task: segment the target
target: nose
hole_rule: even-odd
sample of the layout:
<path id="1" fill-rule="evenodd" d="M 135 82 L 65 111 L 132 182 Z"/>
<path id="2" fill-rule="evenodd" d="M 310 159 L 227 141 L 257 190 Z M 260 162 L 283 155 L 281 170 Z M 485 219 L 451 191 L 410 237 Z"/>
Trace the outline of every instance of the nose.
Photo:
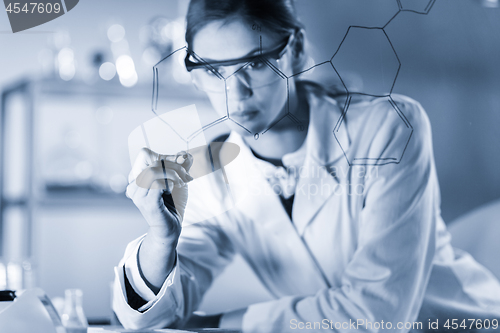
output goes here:
<path id="1" fill-rule="evenodd" d="M 250 86 L 247 79 L 239 74 L 237 74 L 232 76 L 226 80 L 226 87 L 228 99 L 233 100 L 243 100 L 248 98 L 252 96 L 253 94 L 252 88 Z"/>

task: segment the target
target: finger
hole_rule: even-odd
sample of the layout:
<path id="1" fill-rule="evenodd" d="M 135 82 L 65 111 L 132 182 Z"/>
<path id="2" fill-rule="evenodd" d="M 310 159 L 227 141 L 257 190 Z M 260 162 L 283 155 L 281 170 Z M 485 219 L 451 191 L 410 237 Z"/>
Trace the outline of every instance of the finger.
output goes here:
<path id="1" fill-rule="evenodd" d="M 186 153 L 185 157 L 184 155 L 185 161 L 181 164 L 184 169 L 188 172 L 193 164 L 194 160 L 192 155 L 188 153 Z"/>
<path id="2" fill-rule="evenodd" d="M 191 167 L 193 163 L 193 156 L 185 151 L 182 151 L 175 155 L 175 160 L 173 161 L 180 165 L 188 172 Z"/>
<path id="3" fill-rule="evenodd" d="M 141 172 L 141 174 L 137 177 L 136 182 L 139 187 L 145 188 L 149 189 L 156 180 L 161 180 L 165 179 L 169 180 L 173 182 L 173 186 L 184 186 L 185 184 L 183 180 L 179 176 L 175 170 L 170 169 L 162 167 L 149 167 Z M 172 185 L 167 188 L 166 185 L 162 188 L 167 189 L 171 189 Z"/>
<path id="4" fill-rule="evenodd" d="M 190 176 L 181 164 L 175 162 L 170 160 L 160 160 L 150 166 L 153 168 L 161 168 L 161 171 L 164 167 L 166 169 L 168 174 L 168 170 L 173 170 L 177 173 L 184 183 L 186 183 L 193 180 L 193 177 Z"/>
<path id="5" fill-rule="evenodd" d="M 185 183 L 192 181 L 194 179 L 187 172 L 183 165 L 174 162 L 168 161 L 163 161 L 163 164 L 160 164 L 166 168 L 174 169 L 177 173 Z"/>

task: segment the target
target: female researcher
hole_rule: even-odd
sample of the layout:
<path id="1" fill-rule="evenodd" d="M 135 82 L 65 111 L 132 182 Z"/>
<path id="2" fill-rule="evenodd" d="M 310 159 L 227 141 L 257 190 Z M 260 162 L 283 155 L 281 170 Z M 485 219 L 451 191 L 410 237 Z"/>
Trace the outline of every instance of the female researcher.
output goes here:
<path id="1" fill-rule="evenodd" d="M 386 157 L 400 150 L 400 142 L 408 138 L 405 124 L 386 100 L 378 98 L 351 103 L 347 116 L 332 135 L 341 112 L 335 99 L 318 85 L 291 79 L 287 98 L 286 80 L 273 79 L 270 68 L 289 75 L 304 69 L 304 33 L 289 0 L 192 0 L 188 10 L 186 38 L 190 52 L 185 63 L 199 89 L 206 91 L 215 110 L 224 115 L 227 107 L 233 128 L 227 140 L 240 146 L 240 155 L 225 169 L 237 204 L 228 211 L 194 224 L 208 207 L 207 202 L 215 192 L 216 184 L 201 191 L 190 191 L 185 214 L 189 159 L 180 167 L 171 162 L 179 200 L 166 208 L 163 198 L 165 190 L 140 188 L 133 179 L 126 191 L 150 226 L 147 234 L 129 244 L 116 272 L 113 307 L 122 324 L 130 328 L 161 327 L 182 327 L 199 304 L 205 291 L 238 251 L 276 299 L 222 315 L 219 325 L 237 327 L 249 332 L 296 331 L 300 323 L 311 323 L 316 330 L 353 331 L 352 321 L 358 331 L 377 331 L 382 322 L 393 332 L 430 330 L 429 323 L 438 320 L 439 331 L 445 331 L 444 323 L 459 323 L 456 332 L 464 329 L 463 319 L 470 330 L 470 320 L 500 319 L 500 285 L 491 274 L 468 255 L 451 247 L 445 225 L 440 216 L 440 197 L 433 156 L 429 122 L 421 106 L 407 97 L 393 96 L 394 101 L 415 129 L 400 163 L 349 167 L 344 155 L 373 157 L 383 152 Z M 141 169 L 153 166 L 159 156 L 145 149 L 135 165 Z M 226 77 L 227 95 L 213 77 Z M 271 128 L 257 140 L 250 133 L 261 133 Z M 297 130 L 297 120 L 304 124 L 305 130 Z M 289 109 L 293 117 L 283 117 Z"/>

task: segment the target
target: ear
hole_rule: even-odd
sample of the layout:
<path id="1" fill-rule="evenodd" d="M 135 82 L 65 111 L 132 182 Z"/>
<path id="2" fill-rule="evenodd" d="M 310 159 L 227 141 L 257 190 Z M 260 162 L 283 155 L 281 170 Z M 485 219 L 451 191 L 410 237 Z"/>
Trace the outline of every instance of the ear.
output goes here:
<path id="1" fill-rule="evenodd" d="M 299 59 L 304 55 L 305 51 L 305 33 L 304 29 L 300 29 L 295 33 L 294 38 L 293 45 L 293 49 L 292 47 L 294 57 Z"/>
<path id="2" fill-rule="evenodd" d="M 305 67 L 308 61 L 308 56 L 306 50 L 306 38 L 304 29 L 300 29 L 295 33 L 292 48 L 293 64 L 293 68 L 294 72 L 301 72 Z"/>

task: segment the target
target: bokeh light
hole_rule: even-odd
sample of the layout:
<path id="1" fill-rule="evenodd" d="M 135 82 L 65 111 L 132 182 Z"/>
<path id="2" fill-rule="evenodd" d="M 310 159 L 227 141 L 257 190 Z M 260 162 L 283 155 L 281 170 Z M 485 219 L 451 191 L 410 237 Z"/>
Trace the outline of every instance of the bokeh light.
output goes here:
<path id="1" fill-rule="evenodd" d="M 99 76 L 104 80 L 108 81 L 114 78 L 116 74 L 116 68 L 114 64 L 110 62 L 106 62 L 102 64 L 99 69 Z"/>

